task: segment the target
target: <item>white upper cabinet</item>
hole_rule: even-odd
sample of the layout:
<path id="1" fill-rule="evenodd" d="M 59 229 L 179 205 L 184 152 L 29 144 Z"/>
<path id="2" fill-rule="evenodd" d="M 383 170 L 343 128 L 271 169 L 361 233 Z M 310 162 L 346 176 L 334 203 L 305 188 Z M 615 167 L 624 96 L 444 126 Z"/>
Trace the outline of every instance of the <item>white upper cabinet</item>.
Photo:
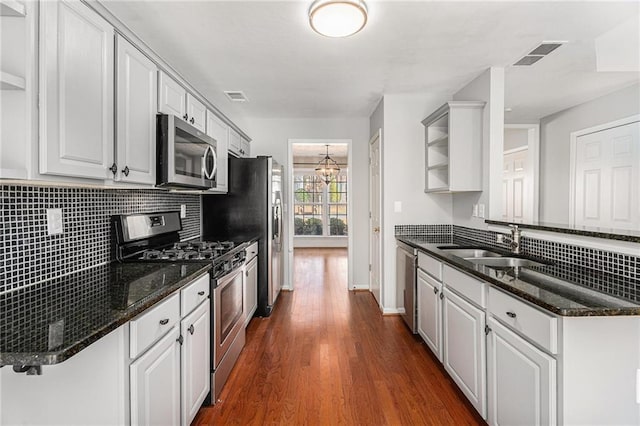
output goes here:
<path id="1" fill-rule="evenodd" d="M 239 157 L 242 154 L 240 153 L 242 146 L 242 139 L 239 133 L 233 129 L 230 129 L 229 142 L 229 151 L 233 153 L 235 155 Z"/>
<path id="2" fill-rule="evenodd" d="M 218 162 L 217 175 L 217 184 L 214 192 L 228 192 L 228 151 L 229 135 L 230 129 L 228 125 L 221 120 L 212 112 L 207 110 L 206 115 L 207 119 L 207 123 L 206 127 L 207 131 L 207 135 L 215 139 L 217 145 L 216 150 Z"/>
<path id="3" fill-rule="evenodd" d="M 246 139 L 242 138 L 241 141 L 241 148 L 240 152 L 241 156 L 245 157 L 249 157 L 250 155 L 250 142 Z"/>
<path id="4" fill-rule="evenodd" d="M 158 80 L 158 112 L 166 114 L 171 114 L 181 118 L 195 127 L 202 132 L 206 132 L 207 111 L 206 106 L 191 94 L 187 92 L 185 88 L 162 71 L 160 70 Z"/>
<path id="5" fill-rule="evenodd" d="M 109 23 L 82 3 L 62 0 L 41 2 L 40 47 L 40 173 L 98 179 L 110 178 L 109 169 L 113 162 L 113 153 L 114 37 L 114 29 Z"/>
<path id="6" fill-rule="evenodd" d="M 485 102 L 467 102 L 453 101 L 447 103 L 426 118 L 422 122 L 425 127 L 425 192 L 447 192 L 482 191 L 482 114 Z"/>
<path id="7" fill-rule="evenodd" d="M 192 94 L 187 93 L 186 96 L 187 113 L 188 117 L 188 122 L 201 131 L 204 132 L 206 131 L 207 112 L 206 106 L 191 95 Z"/>
<path id="8" fill-rule="evenodd" d="M 186 110 L 186 90 L 174 80 L 163 72 L 159 72 L 158 83 L 158 112 L 166 114 L 171 114 L 181 118 L 187 121 Z"/>
<path id="9" fill-rule="evenodd" d="M 139 183 L 156 184 L 156 119 L 157 93 L 157 68 L 155 64 L 126 40 L 121 37 L 117 37 L 116 114 L 116 157 L 117 171 L 114 178 L 121 181 Z"/>

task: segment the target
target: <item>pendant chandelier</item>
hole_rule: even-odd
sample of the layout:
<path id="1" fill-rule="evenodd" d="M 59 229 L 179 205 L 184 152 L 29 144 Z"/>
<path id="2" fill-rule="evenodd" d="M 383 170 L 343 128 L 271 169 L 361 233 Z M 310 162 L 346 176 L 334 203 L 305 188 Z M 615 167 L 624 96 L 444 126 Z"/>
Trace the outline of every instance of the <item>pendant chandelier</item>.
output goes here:
<path id="1" fill-rule="evenodd" d="M 325 184 L 329 184 L 340 172 L 340 168 L 336 162 L 329 155 L 328 151 L 329 145 L 326 145 L 326 154 L 324 158 L 320 161 L 315 169 L 316 173 L 325 183 Z"/>

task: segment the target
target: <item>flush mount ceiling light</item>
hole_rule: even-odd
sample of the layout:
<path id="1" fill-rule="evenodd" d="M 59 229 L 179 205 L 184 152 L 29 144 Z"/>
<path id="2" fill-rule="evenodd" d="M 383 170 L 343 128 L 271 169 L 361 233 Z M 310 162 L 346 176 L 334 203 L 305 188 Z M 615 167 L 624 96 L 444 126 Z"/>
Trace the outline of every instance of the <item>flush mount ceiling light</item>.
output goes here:
<path id="1" fill-rule="evenodd" d="M 324 158 L 320 161 L 315 169 L 317 175 L 327 184 L 328 184 L 339 174 L 341 170 L 336 161 L 330 158 L 328 151 L 329 145 L 326 145 L 326 154 Z"/>
<path id="2" fill-rule="evenodd" d="M 309 12 L 309 21 L 312 28 L 317 32 L 322 35 L 330 37 L 346 37 L 354 34 L 358 32 L 366 25 L 368 12 L 364 0 L 316 0 L 311 6 Z"/>

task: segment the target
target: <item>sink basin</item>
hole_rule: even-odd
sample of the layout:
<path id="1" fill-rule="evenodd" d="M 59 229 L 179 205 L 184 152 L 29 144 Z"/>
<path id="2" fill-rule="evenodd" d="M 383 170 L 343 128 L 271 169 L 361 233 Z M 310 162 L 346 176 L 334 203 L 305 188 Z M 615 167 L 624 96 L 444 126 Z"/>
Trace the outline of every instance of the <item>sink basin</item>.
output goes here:
<path id="1" fill-rule="evenodd" d="M 455 256 L 461 257 L 466 259 L 481 258 L 488 258 L 501 257 L 501 254 L 490 251 L 483 249 L 477 248 L 473 248 L 439 247 L 440 249 L 445 251 Z"/>
<path id="2" fill-rule="evenodd" d="M 467 258 L 465 259 L 473 263 L 485 265 L 491 267 L 524 267 L 541 266 L 545 266 L 545 264 L 535 261 L 527 259 L 511 257 L 480 257 L 478 258 Z"/>

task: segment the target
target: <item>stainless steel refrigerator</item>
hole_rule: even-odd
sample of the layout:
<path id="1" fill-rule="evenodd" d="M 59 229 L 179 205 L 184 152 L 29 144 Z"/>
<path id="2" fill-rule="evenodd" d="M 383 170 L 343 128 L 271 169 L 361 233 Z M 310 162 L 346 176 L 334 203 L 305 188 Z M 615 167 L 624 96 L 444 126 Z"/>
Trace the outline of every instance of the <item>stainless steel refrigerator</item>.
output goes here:
<path id="1" fill-rule="evenodd" d="M 283 168 L 270 157 L 260 156 L 256 158 L 229 158 L 228 169 L 228 193 L 223 195 L 219 194 L 203 195 L 202 200 L 202 238 L 207 241 L 226 240 L 237 242 L 245 241 L 251 238 L 258 238 L 258 305 L 255 316 L 270 316 L 283 283 L 282 188 Z"/>

